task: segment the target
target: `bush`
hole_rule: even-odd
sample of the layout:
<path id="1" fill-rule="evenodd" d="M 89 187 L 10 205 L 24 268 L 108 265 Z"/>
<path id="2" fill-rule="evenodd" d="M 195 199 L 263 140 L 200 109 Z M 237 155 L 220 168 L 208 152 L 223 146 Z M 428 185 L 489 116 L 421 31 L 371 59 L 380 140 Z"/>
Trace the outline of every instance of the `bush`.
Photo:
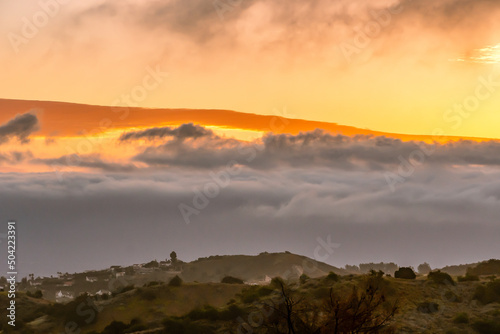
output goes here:
<path id="1" fill-rule="evenodd" d="M 433 302 L 423 302 L 419 304 L 418 303 L 417 310 L 422 313 L 427 313 L 429 314 L 437 312 L 439 310 L 439 306 L 437 303 Z"/>
<path id="2" fill-rule="evenodd" d="M 491 260 L 481 263 L 479 263 L 476 267 L 470 268 L 467 269 L 467 273 L 471 274 L 472 275 L 495 275 L 500 274 L 500 260 L 492 259 Z"/>
<path id="3" fill-rule="evenodd" d="M 472 328 L 476 331 L 481 334 L 496 334 L 500 333 L 500 321 L 498 320 L 477 320 L 479 321 L 475 321 L 472 325 Z"/>
<path id="4" fill-rule="evenodd" d="M 338 282 L 340 278 L 341 277 L 337 274 L 333 272 L 329 272 L 329 273 L 326 277 L 326 279 L 334 282 Z"/>
<path id="5" fill-rule="evenodd" d="M 270 286 L 261 286 L 263 287 L 256 286 L 252 286 L 247 289 L 243 290 L 239 295 L 240 298 L 243 303 L 249 304 L 260 299 L 262 297 L 266 296 L 270 294 L 274 291 Z"/>
<path id="6" fill-rule="evenodd" d="M 455 283 L 450 275 L 446 273 L 439 270 L 435 271 L 433 271 L 429 273 L 427 278 L 428 280 L 438 284 L 449 284 L 453 285 L 457 284 Z"/>
<path id="7" fill-rule="evenodd" d="M 152 300 L 156 299 L 156 295 L 155 292 L 149 289 L 144 289 L 146 290 L 141 289 L 137 292 L 139 293 L 139 297 L 144 300 L 152 301 Z"/>
<path id="8" fill-rule="evenodd" d="M 32 293 L 29 291 L 27 291 L 26 295 L 29 297 L 33 298 L 40 299 L 43 297 L 43 294 L 41 290 L 37 290 L 33 293 Z"/>
<path id="9" fill-rule="evenodd" d="M 168 284 L 170 286 L 177 287 L 181 286 L 183 281 L 182 280 L 177 274 L 174 278 L 172 278 Z"/>
<path id="10" fill-rule="evenodd" d="M 300 275 L 299 280 L 300 284 L 304 284 L 311 278 L 307 275 L 305 274 L 301 274 L 303 275 Z"/>
<path id="11" fill-rule="evenodd" d="M 230 276 L 225 276 L 221 281 L 221 283 L 230 284 L 244 284 L 244 281 L 238 278 Z"/>
<path id="12" fill-rule="evenodd" d="M 479 281 L 479 277 L 475 275 L 473 275 L 468 272 L 467 272 L 465 276 L 458 276 L 457 278 L 458 282 L 478 281 Z"/>
<path id="13" fill-rule="evenodd" d="M 109 324 L 109 325 L 105 327 L 103 332 L 101 333 L 104 334 L 122 334 L 128 327 L 129 326 L 120 321 L 114 321 Z"/>
<path id="14" fill-rule="evenodd" d="M 479 285 L 476 289 L 473 298 L 479 301 L 483 304 L 487 304 L 495 302 L 500 302 L 500 280 L 494 280 L 496 281 L 489 282 L 485 285 Z"/>
<path id="15" fill-rule="evenodd" d="M 469 316 L 467 313 L 461 312 L 463 313 L 459 313 L 454 317 L 453 322 L 456 324 L 464 324 L 469 323 Z"/>
<path id="16" fill-rule="evenodd" d="M 112 293 L 113 296 L 117 296 L 116 295 L 124 293 L 132 290 L 136 288 L 135 287 L 132 283 L 131 285 L 128 285 Z"/>
<path id="17" fill-rule="evenodd" d="M 414 272 L 412 268 L 406 267 L 401 267 L 400 269 L 395 272 L 394 276 L 396 277 L 394 278 L 409 279 L 414 279 L 416 278 L 416 274 Z"/>

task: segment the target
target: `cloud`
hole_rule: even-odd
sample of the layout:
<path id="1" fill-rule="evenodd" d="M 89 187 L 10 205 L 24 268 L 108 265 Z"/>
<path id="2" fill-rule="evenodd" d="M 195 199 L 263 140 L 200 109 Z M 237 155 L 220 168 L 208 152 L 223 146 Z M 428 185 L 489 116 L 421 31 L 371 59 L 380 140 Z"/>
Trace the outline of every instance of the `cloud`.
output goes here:
<path id="1" fill-rule="evenodd" d="M 190 225 L 185 224 L 178 206 L 182 203 L 192 206 L 197 194 L 203 194 L 207 184 L 215 183 L 213 174 L 205 170 L 151 170 L 147 173 L 103 174 L 66 173 L 62 184 L 54 173 L 36 174 L 0 174 L 0 210 L 5 216 L 17 219 L 25 245 L 20 251 L 26 271 L 48 274 L 58 271 L 79 271 L 90 268 L 103 268 L 115 263 L 128 264 L 166 257 L 174 249 L 184 261 L 214 254 L 255 254 L 265 251 L 290 251 L 312 256 L 319 237 L 331 236 L 333 241 L 342 245 L 327 262 L 338 266 L 370 261 L 394 261 L 401 265 L 417 265 L 425 261 L 434 266 L 487 259 L 500 252 L 500 246 L 496 239 L 500 230 L 496 222 L 500 212 L 500 170 L 469 167 L 450 169 L 425 164 L 393 194 L 377 171 L 333 170 L 320 167 L 310 168 L 286 167 L 263 171 L 242 166 L 216 196 L 208 197 L 208 203 L 199 213 L 192 216 Z"/>
<path id="2" fill-rule="evenodd" d="M 0 164 L 6 163 L 7 164 L 17 164 L 33 157 L 33 155 L 31 151 L 27 151 L 23 152 L 19 151 L 12 151 L 12 152 L 0 154 Z"/>
<path id="3" fill-rule="evenodd" d="M 194 138 L 194 139 L 202 137 L 214 136 L 214 133 L 210 130 L 203 127 L 199 125 L 195 125 L 192 123 L 188 123 L 180 126 L 176 128 L 169 127 L 155 128 L 151 128 L 146 130 L 140 131 L 128 132 L 121 135 L 119 139 L 120 141 L 124 141 L 141 139 L 145 139 L 150 140 L 167 137 L 173 137 L 178 140 L 183 140 L 189 138 Z"/>
<path id="4" fill-rule="evenodd" d="M 37 116 L 31 113 L 24 113 L 26 114 L 17 115 L 11 120 L 4 124 L 0 126 L 0 145 L 16 137 L 22 144 L 27 143 L 30 141 L 29 137 L 31 134 L 39 129 L 39 122 Z"/>
<path id="5" fill-rule="evenodd" d="M 86 155 L 81 155 L 73 154 L 71 155 L 67 155 L 56 158 L 40 159 L 35 159 L 31 160 L 31 163 L 38 164 L 43 164 L 57 168 L 72 167 L 78 167 L 85 168 L 98 169 L 103 171 L 114 172 L 129 172 L 133 171 L 137 169 L 133 164 L 129 163 L 123 164 L 111 162 L 107 162 L 101 159 L 100 155 L 96 154 Z"/>
<path id="6" fill-rule="evenodd" d="M 132 159 L 157 167 L 166 166 L 173 167 L 177 166 L 206 169 L 224 167 L 230 162 L 256 169 L 268 170 L 285 167 L 301 168 L 306 167 L 325 167 L 335 169 L 353 169 L 363 171 L 383 171 L 399 165 L 402 159 L 410 160 L 417 155 L 423 163 L 440 165 L 450 167 L 454 165 L 466 166 L 471 165 L 500 166 L 500 142 L 496 141 L 479 142 L 461 141 L 444 144 L 428 144 L 421 142 L 405 141 L 379 136 L 349 136 L 329 134 L 321 129 L 296 135 L 270 133 L 258 140 L 247 142 L 219 137 L 199 126 L 195 132 L 189 131 L 190 136 L 182 134 L 179 130 L 185 127 L 192 128 L 190 124 L 174 129 L 155 129 L 145 130 L 138 133 L 125 134 L 126 138 L 135 136 L 151 138 L 166 135 L 171 136 L 169 141 L 160 145 L 149 146 Z M 188 141 L 178 140 L 190 137 Z"/>

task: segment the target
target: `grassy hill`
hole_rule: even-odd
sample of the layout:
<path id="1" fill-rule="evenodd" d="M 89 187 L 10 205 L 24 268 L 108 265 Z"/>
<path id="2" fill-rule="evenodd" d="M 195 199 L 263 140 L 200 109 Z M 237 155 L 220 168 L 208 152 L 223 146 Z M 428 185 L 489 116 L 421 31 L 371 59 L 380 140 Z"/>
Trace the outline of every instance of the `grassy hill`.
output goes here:
<path id="1" fill-rule="evenodd" d="M 324 276 L 331 272 L 341 275 L 348 274 L 345 270 L 337 268 L 321 262 L 316 261 L 306 257 L 286 252 L 284 253 L 262 253 L 256 256 L 241 255 L 221 256 L 213 256 L 206 258 L 201 258 L 197 260 L 183 265 L 182 278 L 186 281 L 209 282 L 220 282 L 223 277 L 229 276 L 237 277 L 249 283 L 259 283 L 263 282 L 268 278 L 279 276 L 283 277 L 288 276 L 298 278 L 301 274 L 305 274 L 310 277 L 317 277 Z"/>
<path id="2" fill-rule="evenodd" d="M 65 305 L 48 303 L 42 300 L 34 300 L 21 294 L 19 298 L 21 304 L 19 317 L 25 322 L 24 328 L 14 333 L 57 334 L 63 333 L 69 319 L 81 322 L 81 334 L 136 333 L 235 333 L 240 325 L 253 317 L 266 320 L 270 316 L 269 309 L 264 310 L 264 304 L 276 299 L 281 290 L 275 285 L 253 286 L 242 284 L 200 283 L 185 283 L 177 287 L 160 284 L 154 286 L 135 288 L 117 295 L 107 300 L 94 300 L 97 310 L 95 319 L 89 325 L 82 321 L 86 319 L 90 307 L 78 309 L 79 301 Z M 461 282 L 453 284 L 438 284 L 429 280 L 423 275 L 414 280 L 397 279 L 390 277 L 375 277 L 383 287 L 384 297 L 381 309 L 397 303 L 398 311 L 390 323 L 390 330 L 379 333 L 446 333 L 450 334 L 475 333 L 485 334 L 496 333 L 500 325 L 500 298 L 495 302 L 482 303 L 475 297 L 478 287 L 490 286 L 497 290 L 500 284 L 500 280 L 493 282 Z M 349 275 L 341 277 L 330 276 L 307 279 L 300 282 L 287 282 L 293 297 L 307 308 L 320 309 L 329 296 L 330 290 L 339 295 L 347 295 L 357 286 L 361 292 L 365 291 L 364 284 L 367 280 L 374 279 L 374 275 Z M 167 322 L 174 328 L 182 328 L 176 332 L 164 332 L 163 326 Z M 253 333 L 267 333 L 265 325 L 252 327 Z M 120 331 L 110 331 L 113 325 L 125 327 Z M 6 297 L 3 293 L 0 297 L 3 301 Z"/>

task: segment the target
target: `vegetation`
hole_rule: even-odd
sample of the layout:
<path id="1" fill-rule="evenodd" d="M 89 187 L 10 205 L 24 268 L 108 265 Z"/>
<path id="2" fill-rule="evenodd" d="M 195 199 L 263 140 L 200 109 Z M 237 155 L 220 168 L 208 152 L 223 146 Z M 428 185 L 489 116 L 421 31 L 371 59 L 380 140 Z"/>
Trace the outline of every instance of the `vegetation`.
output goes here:
<path id="1" fill-rule="evenodd" d="M 417 267 L 418 273 L 422 275 L 426 275 L 431 272 L 432 269 L 431 269 L 430 265 L 426 262 L 424 262 Z"/>
<path id="2" fill-rule="evenodd" d="M 395 278 L 406 279 L 415 279 L 416 277 L 416 275 L 412 268 L 408 267 L 402 267 L 394 273 Z"/>
<path id="3" fill-rule="evenodd" d="M 469 316 L 467 313 L 463 312 L 459 313 L 454 317 L 453 322 L 456 324 L 465 324 L 469 323 Z"/>
<path id="4" fill-rule="evenodd" d="M 26 292 L 26 294 L 29 298 L 30 297 L 38 299 L 41 299 L 43 296 L 43 294 L 41 290 L 37 290 L 33 293 L 32 293 L 29 291 Z"/>
<path id="5" fill-rule="evenodd" d="M 479 276 L 482 275 L 500 275 L 500 260 L 492 259 L 485 262 L 479 263 L 477 266 L 473 267 L 467 269 L 467 274 Z"/>
<path id="6" fill-rule="evenodd" d="M 182 279 L 177 275 L 171 279 L 168 284 L 170 286 L 174 287 L 178 287 L 182 285 Z"/>
<path id="7" fill-rule="evenodd" d="M 488 304 L 496 302 L 500 302 L 500 278 L 491 282 L 489 282 L 484 285 L 479 285 L 476 289 L 473 298 L 479 301 L 483 304 Z"/>
<path id="8" fill-rule="evenodd" d="M 470 274 L 468 271 L 465 276 L 458 276 L 457 278 L 458 282 L 478 281 L 480 280 L 478 276 Z"/>
<path id="9" fill-rule="evenodd" d="M 428 274 L 427 278 L 428 280 L 438 284 L 449 284 L 453 285 L 457 284 L 455 283 L 450 275 L 446 273 L 439 270 L 435 271 L 433 271 Z"/>
<path id="10" fill-rule="evenodd" d="M 221 283 L 230 284 L 244 284 L 244 281 L 238 278 L 237 278 L 230 276 L 225 276 L 221 281 Z"/>
<path id="11" fill-rule="evenodd" d="M 152 260 L 154 261 L 151 261 L 143 265 L 144 268 L 158 268 L 159 266 L 159 262 L 156 260 Z"/>

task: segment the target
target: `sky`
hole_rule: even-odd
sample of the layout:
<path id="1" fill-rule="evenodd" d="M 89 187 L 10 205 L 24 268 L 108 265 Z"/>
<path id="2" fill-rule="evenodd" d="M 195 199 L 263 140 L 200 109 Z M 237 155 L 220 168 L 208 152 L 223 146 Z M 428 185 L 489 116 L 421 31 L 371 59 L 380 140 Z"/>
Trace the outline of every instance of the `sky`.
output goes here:
<path id="1" fill-rule="evenodd" d="M 500 2 L 488 0 L 305 1 L 260 0 L 78 1 L 44 0 L 0 3 L 0 62 L 3 66 L 0 86 L 0 219 L 18 221 L 20 273 L 47 275 L 164 259 L 173 249 L 183 261 L 216 254 L 257 254 L 264 251 L 292 251 L 338 266 L 383 261 L 415 266 L 425 261 L 435 267 L 498 258 L 500 227 L 496 220 L 500 215 L 500 147 L 498 128 L 500 117 Z M 326 239 L 335 244 L 335 249 L 323 247 Z"/>

